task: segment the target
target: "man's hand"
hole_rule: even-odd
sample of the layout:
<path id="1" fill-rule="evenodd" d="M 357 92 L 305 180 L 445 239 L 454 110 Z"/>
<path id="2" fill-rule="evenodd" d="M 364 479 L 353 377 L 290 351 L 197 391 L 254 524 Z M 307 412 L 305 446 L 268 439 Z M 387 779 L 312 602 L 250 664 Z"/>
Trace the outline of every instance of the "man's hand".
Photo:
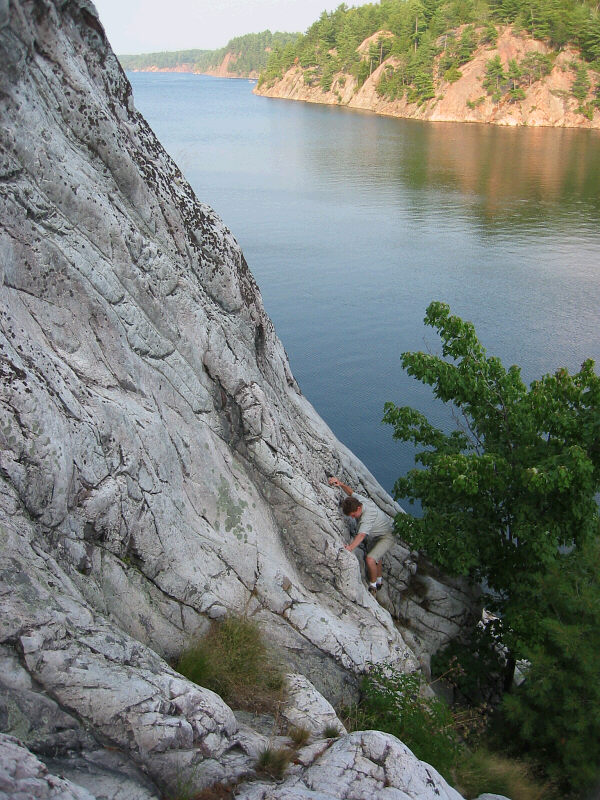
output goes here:
<path id="1" fill-rule="evenodd" d="M 366 534 L 359 532 L 355 537 L 351 543 L 344 545 L 344 549 L 345 549 L 351 552 L 357 547 L 358 547 L 365 538 Z"/>
<path id="2" fill-rule="evenodd" d="M 349 496 L 353 495 L 353 490 L 348 486 L 342 482 L 339 478 L 331 476 L 328 480 L 329 485 L 333 487 L 339 487 Z"/>

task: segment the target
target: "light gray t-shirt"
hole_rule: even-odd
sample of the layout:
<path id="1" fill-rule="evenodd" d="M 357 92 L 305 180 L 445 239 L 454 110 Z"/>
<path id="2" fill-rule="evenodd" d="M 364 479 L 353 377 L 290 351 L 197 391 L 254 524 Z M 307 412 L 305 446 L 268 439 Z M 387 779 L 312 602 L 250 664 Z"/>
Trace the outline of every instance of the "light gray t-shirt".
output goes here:
<path id="1" fill-rule="evenodd" d="M 357 519 L 358 528 L 358 532 L 370 536 L 377 538 L 393 531 L 394 523 L 393 519 L 383 511 L 372 501 L 353 491 L 353 495 L 363 507 L 362 515 Z"/>

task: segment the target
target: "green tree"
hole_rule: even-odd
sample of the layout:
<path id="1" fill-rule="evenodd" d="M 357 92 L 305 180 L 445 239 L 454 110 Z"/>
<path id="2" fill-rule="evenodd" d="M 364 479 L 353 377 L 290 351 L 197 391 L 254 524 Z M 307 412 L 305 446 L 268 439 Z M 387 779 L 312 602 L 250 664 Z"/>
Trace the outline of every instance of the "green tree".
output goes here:
<path id="1" fill-rule="evenodd" d="M 430 424 L 425 416 L 415 409 L 386 404 L 384 421 L 394 426 L 394 438 L 424 447 L 415 457 L 423 469 L 414 469 L 395 483 L 395 497 L 421 501 L 423 516 L 397 515 L 396 526 L 397 535 L 451 573 L 488 586 L 487 606 L 503 613 L 508 644 L 517 656 L 525 641 L 532 641 L 531 619 L 526 610 L 536 601 L 531 594 L 532 578 L 551 569 L 565 548 L 578 547 L 598 533 L 598 507 L 595 496 L 600 488 L 600 381 L 590 360 L 573 376 L 563 368 L 534 382 L 527 389 L 516 366 L 505 369 L 498 358 L 488 356 L 478 339 L 472 324 L 450 314 L 448 305 L 435 301 L 428 307 L 424 322 L 437 330 L 442 341 L 442 356 L 419 352 L 402 354 L 402 364 L 409 374 L 432 387 L 436 398 L 453 405 L 460 426 L 448 434 Z"/>
<path id="2" fill-rule="evenodd" d="M 504 91 L 507 80 L 507 76 L 505 72 L 499 55 L 497 55 L 487 61 L 485 69 L 485 77 L 482 85 L 495 102 L 499 102 Z"/>
<path id="3" fill-rule="evenodd" d="M 598 539 L 564 555 L 552 565 L 545 575 L 534 576 L 536 604 L 531 610 L 537 633 L 532 645 L 527 648 L 526 654 L 531 664 L 523 685 L 504 698 L 501 726 L 504 740 L 509 742 L 511 749 L 521 755 L 527 754 L 543 764 L 548 777 L 563 784 L 565 790 L 581 791 L 597 783 L 600 778 L 600 614 L 600 546 Z"/>
<path id="4" fill-rule="evenodd" d="M 477 44 L 473 26 L 467 26 L 464 30 L 458 43 L 458 48 L 457 52 L 458 56 L 458 63 L 460 67 L 470 61 Z"/>
<path id="5" fill-rule="evenodd" d="M 521 80 L 527 82 L 529 86 L 534 82 L 540 80 L 545 76 L 549 74 L 552 68 L 552 60 L 550 56 L 537 52 L 529 52 L 519 63 L 519 68 L 521 72 Z"/>
<path id="6" fill-rule="evenodd" d="M 444 72 L 444 79 L 451 83 L 455 82 L 461 78 L 462 74 L 456 65 L 453 65 Z"/>
<path id="7" fill-rule="evenodd" d="M 510 59 L 508 63 L 508 71 L 507 78 L 509 99 L 513 102 L 525 99 L 525 92 L 520 86 L 520 84 L 523 74 L 519 64 L 517 63 L 516 59 Z"/>
<path id="8" fill-rule="evenodd" d="M 579 63 L 576 67 L 576 75 L 571 90 L 574 97 L 578 100 L 581 107 L 588 94 L 590 87 L 590 82 L 587 68 L 584 63 Z"/>
<path id="9" fill-rule="evenodd" d="M 584 30 L 581 42 L 583 53 L 587 60 L 600 64 L 600 13 L 597 13 L 588 20 Z"/>
<path id="10" fill-rule="evenodd" d="M 498 37 L 498 32 L 496 27 L 492 22 L 488 22 L 485 27 L 483 32 L 481 36 L 481 43 L 485 44 L 489 44 L 495 47 Z"/>

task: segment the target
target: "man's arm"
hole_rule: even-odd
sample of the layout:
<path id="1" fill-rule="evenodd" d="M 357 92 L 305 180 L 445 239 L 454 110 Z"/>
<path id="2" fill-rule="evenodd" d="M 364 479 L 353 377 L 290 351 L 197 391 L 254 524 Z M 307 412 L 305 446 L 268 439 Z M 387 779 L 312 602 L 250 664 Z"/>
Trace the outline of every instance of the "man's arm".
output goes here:
<path id="1" fill-rule="evenodd" d="M 345 545 L 345 549 L 349 551 L 353 551 L 357 547 L 359 546 L 361 542 L 365 539 L 366 534 L 359 532 L 355 537 L 351 543 Z"/>
<path id="2" fill-rule="evenodd" d="M 340 481 L 338 477 L 329 477 L 329 486 L 336 486 L 340 488 L 349 496 L 353 495 L 353 490 L 348 486 Z"/>

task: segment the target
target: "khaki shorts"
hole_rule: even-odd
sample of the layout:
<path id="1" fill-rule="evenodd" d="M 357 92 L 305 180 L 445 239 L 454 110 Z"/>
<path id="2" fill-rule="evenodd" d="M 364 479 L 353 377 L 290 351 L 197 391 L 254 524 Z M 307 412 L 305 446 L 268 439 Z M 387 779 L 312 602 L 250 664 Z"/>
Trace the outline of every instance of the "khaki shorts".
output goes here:
<path id="1" fill-rule="evenodd" d="M 372 558 L 377 562 L 381 560 L 384 554 L 392 547 L 395 542 L 395 538 L 394 533 L 390 532 L 373 539 L 374 543 L 367 551 L 367 555 Z"/>

